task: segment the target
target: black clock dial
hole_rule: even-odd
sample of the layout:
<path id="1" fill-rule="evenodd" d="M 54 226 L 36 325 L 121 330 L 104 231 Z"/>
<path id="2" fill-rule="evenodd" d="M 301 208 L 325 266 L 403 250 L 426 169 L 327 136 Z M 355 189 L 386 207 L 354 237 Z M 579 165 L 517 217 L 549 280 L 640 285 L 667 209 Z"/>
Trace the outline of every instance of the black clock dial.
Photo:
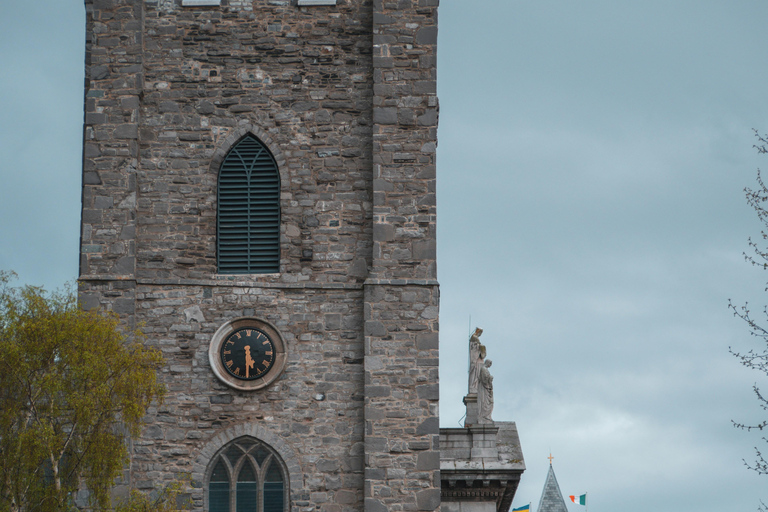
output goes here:
<path id="1" fill-rule="evenodd" d="M 242 328 L 235 331 L 227 337 L 220 350 L 220 357 L 226 371 L 235 378 L 242 380 L 253 380 L 264 376 L 272 367 L 275 361 L 275 349 L 272 339 L 261 330 L 253 328 Z"/>

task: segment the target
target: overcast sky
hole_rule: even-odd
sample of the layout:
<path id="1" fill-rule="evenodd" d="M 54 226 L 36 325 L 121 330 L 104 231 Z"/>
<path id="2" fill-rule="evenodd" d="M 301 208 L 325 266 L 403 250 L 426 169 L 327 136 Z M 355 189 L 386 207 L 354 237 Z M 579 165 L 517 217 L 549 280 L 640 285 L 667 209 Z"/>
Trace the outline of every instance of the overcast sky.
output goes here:
<path id="1" fill-rule="evenodd" d="M 443 426 L 460 426 L 466 382 L 452 376 L 466 372 L 466 344 L 470 326 L 481 326 L 495 378 L 496 419 L 517 421 L 527 466 L 513 506 L 539 502 L 551 450 L 563 494 L 589 493 L 590 510 L 608 512 L 756 510 L 760 499 L 768 499 L 768 479 L 746 470 L 741 459 L 751 460 L 760 436 L 735 430 L 730 420 L 759 421 L 764 415 L 751 393 L 751 384 L 767 380 L 739 366 L 727 347 L 754 348 L 745 326 L 727 311 L 727 298 L 761 307 L 768 299 L 764 289 L 768 275 L 743 262 L 748 237 L 759 235 L 760 226 L 744 200 L 743 188 L 754 184 L 756 169 L 768 159 L 755 154 L 752 127 L 768 132 L 768 29 L 768 1 L 644 0 L 443 0 L 440 9 L 439 72 L 440 119 L 438 160 L 439 274 L 441 285 L 441 421 Z M 17 270 L 22 282 L 54 288 L 76 277 L 80 210 L 84 7 L 79 0 L 0 1 L 0 216 L 0 268 Z"/>

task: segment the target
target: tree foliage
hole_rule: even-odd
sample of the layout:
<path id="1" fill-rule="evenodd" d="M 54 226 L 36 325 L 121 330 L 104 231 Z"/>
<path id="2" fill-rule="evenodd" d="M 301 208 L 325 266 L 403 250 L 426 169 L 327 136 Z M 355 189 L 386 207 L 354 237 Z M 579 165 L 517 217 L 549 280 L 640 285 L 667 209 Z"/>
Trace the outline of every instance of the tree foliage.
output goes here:
<path id="1" fill-rule="evenodd" d="M 183 492 L 189 483 L 189 477 L 172 482 L 159 492 L 154 493 L 156 496 L 133 490 L 127 500 L 121 502 L 115 507 L 114 512 L 175 512 L 181 509 L 188 509 L 191 503 L 188 498 Z"/>
<path id="2" fill-rule="evenodd" d="M 737 357 L 743 366 L 757 371 L 764 375 L 768 375 L 768 326 L 768 306 L 763 307 L 761 318 L 754 318 L 748 304 L 738 307 L 729 300 L 729 307 L 734 315 L 745 321 L 748 326 L 750 334 L 761 341 L 759 350 L 750 350 L 746 352 L 739 352 L 729 349 L 733 355 Z M 768 189 L 758 169 L 757 178 L 758 185 L 755 189 L 745 188 L 747 203 L 753 208 L 764 227 L 761 231 L 759 240 L 749 239 L 750 254 L 745 254 L 745 259 L 751 264 L 764 270 L 768 270 Z M 756 458 L 754 463 L 744 463 L 751 469 L 760 474 L 768 474 L 768 461 L 759 447 L 755 447 Z M 757 384 L 753 384 L 753 391 L 760 406 L 764 411 L 768 411 L 768 398 Z M 735 427 L 749 431 L 768 429 L 768 419 L 755 424 L 747 424 L 734 422 Z M 755 131 L 758 142 L 754 147 L 762 154 L 768 153 L 768 136 L 761 135 Z M 759 510 L 768 511 L 765 504 L 761 503 Z M 762 437 L 763 442 L 768 442 L 767 437 Z M 765 290 L 768 291 L 768 283 Z"/>
<path id="3" fill-rule="evenodd" d="M 101 509 L 109 506 L 110 488 L 125 465 L 128 455 L 125 436 L 139 434 L 146 411 L 152 401 L 162 399 L 164 388 L 157 380 L 156 371 L 164 361 L 160 353 L 144 346 L 140 332 L 121 333 L 116 315 L 93 310 L 85 311 L 78 306 L 75 292 L 49 293 L 35 287 L 12 288 L 8 283 L 13 274 L 0 272 L 0 511 L 21 512 L 71 510 L 78 489 L 87 488 L 92 505 Z"/>

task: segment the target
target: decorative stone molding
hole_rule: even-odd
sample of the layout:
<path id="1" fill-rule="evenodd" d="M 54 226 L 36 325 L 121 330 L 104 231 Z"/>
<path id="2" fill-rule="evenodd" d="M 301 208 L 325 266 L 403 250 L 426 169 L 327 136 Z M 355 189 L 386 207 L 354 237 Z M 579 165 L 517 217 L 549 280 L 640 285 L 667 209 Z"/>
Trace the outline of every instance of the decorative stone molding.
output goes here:
<path id="1" fill-rule="evenodd" d="M 286 467 L 290 484 L 290 490 L 292 494 L 304 488 L 302 469 L 298 459 L 292 448 L 266 425 L 249 423 L 238 425 L 219 434 L 206 443 L 200 450 L 196 457 L 192 472 L 193 487 L 201 488 L 204 484 L 208 465 L 215 455 L 228 443 L 238 438 L 245 436 L 253 437 L 272 447 L 280 456 Z"/>
<path id="2" fill-rule="evenodd" d="M 248 123 L 243 123 L 233 128 L 225 138 L 219 141 L 217 148 L 211 157 L 209 168 L 212 175 L 218 177 L 219 170 L 222 162 L 231 149 L 244 137 L 249 134 L 255 137 L 267 147 L 275 159 L 280 175 L 281 187 L 289 181 L 289 176 L 286 166 L 286 160 L 285 156 L 273 139 L 266 131 L 255 125 Z"/>

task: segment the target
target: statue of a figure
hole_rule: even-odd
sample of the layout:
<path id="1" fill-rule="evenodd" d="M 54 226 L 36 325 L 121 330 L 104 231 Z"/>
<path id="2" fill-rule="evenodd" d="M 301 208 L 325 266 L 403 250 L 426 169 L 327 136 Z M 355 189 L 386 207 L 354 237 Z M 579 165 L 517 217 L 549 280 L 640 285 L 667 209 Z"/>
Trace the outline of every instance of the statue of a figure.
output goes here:
<path id="1" fill-rule="evenodd" d="M 490 374 L 489 369 L 493 362 L 488 358 L 485 362 L 479 373 L 479 382 L 477 394 L 478 414 L 478 423 L 494 423 L 491 417 L 494 405 L 493 390 L 493 376 Z"/>
<path id="2" fill-rule="evenodd" d="M 470 362 L 468 386 L 468 393 L 477 393 L 478 389 L 478 383 L 479 373 L 486 355 L 486 347 L 480 343 L 479 338 L 484 330 L 478 327 L 471 336 L 469 344 L 470 354 L 469 362 Z"/>

